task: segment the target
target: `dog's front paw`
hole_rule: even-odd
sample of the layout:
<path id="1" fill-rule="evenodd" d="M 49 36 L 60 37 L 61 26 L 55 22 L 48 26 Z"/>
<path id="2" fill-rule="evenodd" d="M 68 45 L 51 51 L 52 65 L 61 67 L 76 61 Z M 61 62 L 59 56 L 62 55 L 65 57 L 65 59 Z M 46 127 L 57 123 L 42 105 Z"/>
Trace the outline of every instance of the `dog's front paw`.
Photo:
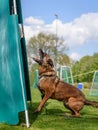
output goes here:
<path id="1" fill-rule="evenodd" d="M 39 112 L 40 111 L 36 110 L 32 113 L 34 114 L 38 114 Z"/>

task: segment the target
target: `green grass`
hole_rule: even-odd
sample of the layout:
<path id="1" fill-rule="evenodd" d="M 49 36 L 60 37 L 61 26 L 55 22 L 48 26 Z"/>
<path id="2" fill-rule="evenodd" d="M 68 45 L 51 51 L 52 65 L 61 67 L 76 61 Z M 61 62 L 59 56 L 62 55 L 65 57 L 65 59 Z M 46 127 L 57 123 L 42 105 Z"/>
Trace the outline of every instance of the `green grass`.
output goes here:
<path id="1" fill-rule="evenodd" d="M 29 114 L 30 124 L 31 124 L 30 128 L 23 127 L 22 124 L 22 123 L 26 123 L 25 122 L 24 112 L 20 113 L 19 116 L 19 124 L 16 126 L 12 126 L 5 124 L 0 124 L 0 130 L 98 130 L 98 108 L 94 108 L 90 106 L 85 106 L 81 112 L 81 117 L 79 118 L 73 118 L 69 117 L 64 114 L 66 112 L 70 112 L 70 111 L 66 109 L 63 105 L 63 103 L 58 101 L 49 99 L 46 105 L 47 111 L 47 113 L 44 107 L 42 111 L 42 112 L 37 115 L 32 113 L 37 107 L 39 104 L 41 97 L 40 99 L 40 94 L 38 90 L 36 89 L 31 88 L 32 92 L 32 106 L 28 103 Z M 98 101 L 98 97 L 89 96 L 89 91 L 85 90 L 84 89 L 84 94 L 85 92 L 86 96 L 88 99 Z"/>

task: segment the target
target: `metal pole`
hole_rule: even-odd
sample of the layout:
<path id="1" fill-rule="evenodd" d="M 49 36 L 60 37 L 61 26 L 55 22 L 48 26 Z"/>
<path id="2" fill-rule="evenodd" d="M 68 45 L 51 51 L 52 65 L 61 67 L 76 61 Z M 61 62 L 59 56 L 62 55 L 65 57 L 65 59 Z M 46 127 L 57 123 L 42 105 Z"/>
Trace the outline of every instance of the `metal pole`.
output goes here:
<path id="1" fill-rule="evenodd" d="M 57 37 L 58 33 L 57 35 L 58 30 L 57 20 L 58 22 L 58 16 L 59 15 L 55 14 L 56 20 L 56 46 L 55 59 L 55 68 L 57 72 Z"/>
<path id="2" fill-rule="evenodd" d="M 29 120 L 27 107 L 25 94 L 24 85 L 22 79 L 22 69 L 20 63 L 19 53 L 18 55 L 19 67 L 20 73 L 20 77 L 22 89 L 22 93 L 24 106 L 25 111 L 26 125 L 27 127 L 31 127 L 30 126 Z"/>
<path id="3" fill-rule="evenodd" d="M 15 14 L 16 16 L 17 12 L 16 0 L 13 0 L 14 14 Z"/>

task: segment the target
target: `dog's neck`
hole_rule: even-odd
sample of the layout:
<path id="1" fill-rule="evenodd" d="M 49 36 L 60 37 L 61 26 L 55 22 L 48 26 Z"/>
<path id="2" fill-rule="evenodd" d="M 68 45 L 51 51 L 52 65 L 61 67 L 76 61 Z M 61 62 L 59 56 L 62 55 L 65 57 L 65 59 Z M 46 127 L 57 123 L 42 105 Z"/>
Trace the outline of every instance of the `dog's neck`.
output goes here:
<path id="1" fill-rule="evenodd" d="M 56 72 L 55 72 L 54 68 L 48 66 L 48 68 L 44 66 L 40 66 L 42 67 L 39 67 L 39 78 L 43 77 L 44 76 L 56 76 Z"/>
<path id="2" fill-rule="evenodd" d="M 47 73 L 43 73 L 39 75 L 39 78 L 43 77 L 44 75 L 44 77 L 49 76 L 49 77 L 52 76 L 56 76 L 56 73 L 54 72 L 45 72 Z"/>

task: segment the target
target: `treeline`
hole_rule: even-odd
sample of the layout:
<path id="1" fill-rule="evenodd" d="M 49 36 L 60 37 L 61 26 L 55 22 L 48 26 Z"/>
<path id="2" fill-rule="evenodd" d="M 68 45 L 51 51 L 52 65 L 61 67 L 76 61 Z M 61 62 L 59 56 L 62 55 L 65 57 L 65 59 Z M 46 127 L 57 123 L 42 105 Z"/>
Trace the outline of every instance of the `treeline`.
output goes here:
<path id="1" fill-rule="evenodd" d="M 72 70 L 74 79 L 74 82 L 92 82 L 93 76 L 95 71 L 98 70 L 98 53 L 94 53 L 96 54 L 93 54 L 93 56 L 88 56 L 88 55 L 81 58 L 80 61 L 75 62 L 72 66 Z"/>

